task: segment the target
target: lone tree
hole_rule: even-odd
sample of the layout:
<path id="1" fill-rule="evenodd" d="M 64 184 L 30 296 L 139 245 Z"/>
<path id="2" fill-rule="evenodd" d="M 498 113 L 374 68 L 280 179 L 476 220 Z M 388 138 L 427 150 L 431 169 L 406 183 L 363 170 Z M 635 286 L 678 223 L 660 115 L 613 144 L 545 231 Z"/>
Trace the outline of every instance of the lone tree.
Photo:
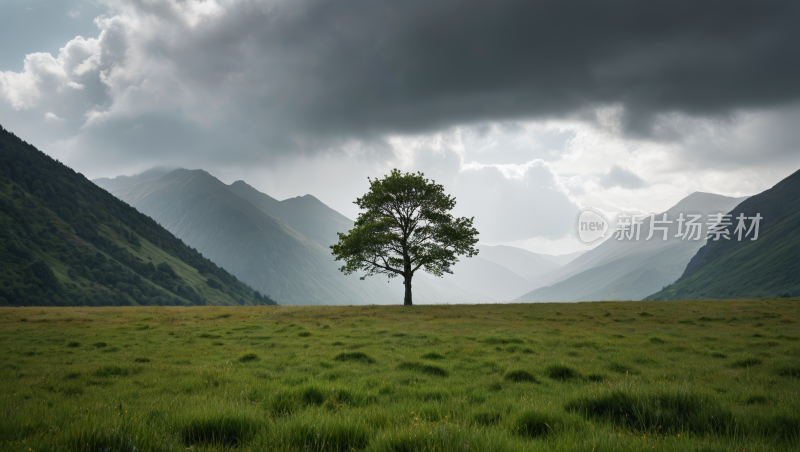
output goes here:
<path id="1" fill-rule="evenodd" d="M 405 288 L 404 305 L 412 305 L 411 281 L 415 272 L 421 268 L 430 273 L 440 277 L 445 273 L 452 273 L 450 267 L 458 261 L 457 255 L 475 256 L 479 252 L 473 247 L 477 242 L 478 231 L 472 227 L 473 218 L 454 218 L 449 212 L 456 204 L 455 198 L 445 194 L 442 186 L 425 178 L 422 173 L 402 173 L 396 169 L 382 179 L 369 179 L 370 191 L 354 202 L 363 210 L 349 234 L 339 233 L 339 242 L 331 247 L 336 260 L 343 260 L 345 264 L 339 269 L 346 274 L 362 271 L 367 273 L 360 279 L 377 274 L 384 274 L 391 278 L 403 275 Z"/>

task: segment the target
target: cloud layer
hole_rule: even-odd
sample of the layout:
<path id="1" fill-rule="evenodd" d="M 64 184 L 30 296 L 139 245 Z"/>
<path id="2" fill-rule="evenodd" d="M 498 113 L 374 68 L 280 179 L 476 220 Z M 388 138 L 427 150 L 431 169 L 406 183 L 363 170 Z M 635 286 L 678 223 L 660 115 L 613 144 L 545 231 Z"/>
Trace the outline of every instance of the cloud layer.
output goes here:
<path id="1" fill-rule="evenodd" d="M 485 224 L 486 238 L 493 241 L 555 240 L 566 235 L 577 207 L 590 204 L 611 211 L 624 208 L 667 208 L 689 190 L 700 189 L 734 195 L 751 194 L 799 164 L 800 60 L 795 55 L 800 36 L 800 4 L 788 0 L 759 4 L 741 1 L 548 1 L 408 0 L 404 1 L 248 0 L 101 0 L 109 12 L 95 20 L 97 35 L 72 38 L 56 54 L 28 53 L 22 71 L 0 72 L 0 124 L 91 177 L 129 174 L 157 165 L 200 167 L 232 179 L 244 178 L 278 196 L 317 193 L 353 200 L 369 176 L 394 167 L 423 171 L 454 189 L 463 205 Z M 546 226 L 536 223 L 536 212 L 545 209 L 559 219 Z M 321 198 L 352 217 L 355 213 L 345 202 Z"/>

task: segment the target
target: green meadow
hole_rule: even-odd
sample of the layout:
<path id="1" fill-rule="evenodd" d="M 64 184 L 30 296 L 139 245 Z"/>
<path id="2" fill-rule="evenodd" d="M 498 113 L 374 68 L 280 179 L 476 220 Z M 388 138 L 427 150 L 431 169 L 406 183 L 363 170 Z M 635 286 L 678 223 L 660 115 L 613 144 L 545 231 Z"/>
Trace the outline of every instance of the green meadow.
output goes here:
<path id="1" fill-rule="evenodd" d="M 438 306 L 256 307 L 0 308 L 0 450 L 149 451 L 165 450 L 388 451 L 797 451 L 800 443 L 800 298 L 750 300 Z"/>

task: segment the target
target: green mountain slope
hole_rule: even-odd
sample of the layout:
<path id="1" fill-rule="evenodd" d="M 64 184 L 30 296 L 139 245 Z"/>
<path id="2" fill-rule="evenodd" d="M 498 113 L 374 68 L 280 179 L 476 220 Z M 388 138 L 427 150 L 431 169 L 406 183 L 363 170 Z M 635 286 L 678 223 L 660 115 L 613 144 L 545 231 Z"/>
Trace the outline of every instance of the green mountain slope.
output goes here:
<path id="1" fill-rule="evenodd" d="M 182 242 L 155 222 L 64 165 L 47 156 L 0 126 L 0 305 L 74 306 L 79 305 L 203 305 L 207 304 L 238 305 L 276 304 L 271 299 L 256 292 Z"/>
<path id="2" fill-rule="evenodd" d="M 732 240 L 708 241 L 690 261 L 680 279 L 670 286 L 646 298 L 650 300 L 753 298 L 800 295 L 800 170 L 769 189 L 744 201 L 730 211 L 733 225 L 726 227 Z M 743 237 L 741 242 L 733 233 L 738 222 L 735 218 L 741 213 L 748 217 L 754 217 L 758 212 L 762 217 L 758 239 L 754 241 L 749 237 Z"/>
<path id="3" fill-rule="evenodd" d="M 283 222 L 234 193 L 229 187 L 205 171 L 178 169 L 146 184 L 135 184 L 114 191 L 114 195 L 128 202 L 142 212 L 151 216 L 174 234 L 247 283 L 287 304 L 359 304 L 391 302 L 388 293 L 375 292 L 375 282 L 363 283 L 356 278 L 346 277 L 340 273 L 328 249 L 293 229 Z"/>

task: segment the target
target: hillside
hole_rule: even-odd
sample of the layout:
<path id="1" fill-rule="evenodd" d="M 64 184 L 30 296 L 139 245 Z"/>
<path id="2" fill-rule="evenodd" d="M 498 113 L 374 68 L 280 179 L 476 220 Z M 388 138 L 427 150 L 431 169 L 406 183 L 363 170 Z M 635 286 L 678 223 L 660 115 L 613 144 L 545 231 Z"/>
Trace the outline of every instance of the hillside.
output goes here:
<path id="1" fill-rule="evenodd" d="M 704 240 L 683 240 L 675 237 L 678 226 L 676 222 L 669 225 L 668 240 L 664 241 L 658 239 L 644 240 L 651 227 L 649 216 L 643 223 L 641 240 L 618 240 L 614 238 L 607 240 L 556 271 L 546 275 L 550 280 L 549 285 L 537 289 L 517 299 L 518 302 L 539 302 L 613 300 L 640 300 L 677 280 L 694 254 L 704 244 Z M 684 198 L 666 212 L 669 220 L 675 220 L 680 213 L 701 213 L 705 222 L 706 214 L 714 212 L 726 212 L 745 198 L 734 198 L 713 194 L 696 192 Z"/>
<path id="2" fill-rule="evenodd" d="M 800 295 L 800 200 L 800 171 L 797 171 L 771 188 L 742 202 L 730 211 L 732 224 L 726 228 L 731 240 L 708 241 L 691 260 L 679 280 L 670 286 L 648 297 L 648 300 L 711 299 L 734 298 L 796 296 Z M 738 222 L 735 218 L 741 213 L 750 218 L 760 213 L 759 235 L 756 241 L 751 240 L 753 233 L 739 241 L 734 232 Z M 745 225 L 750 228 L 750 220 Z"/>
<path id="3" fill-rule="evenodd" d="M 95 185 L 83 176 L 34 148 L 0 126 L 0 266 L 0 305 L 27 306 L 191 305 L 242 305 L 275 304 L 273 300 L 253 290 L 185 244 L 154 221 Z"/>

